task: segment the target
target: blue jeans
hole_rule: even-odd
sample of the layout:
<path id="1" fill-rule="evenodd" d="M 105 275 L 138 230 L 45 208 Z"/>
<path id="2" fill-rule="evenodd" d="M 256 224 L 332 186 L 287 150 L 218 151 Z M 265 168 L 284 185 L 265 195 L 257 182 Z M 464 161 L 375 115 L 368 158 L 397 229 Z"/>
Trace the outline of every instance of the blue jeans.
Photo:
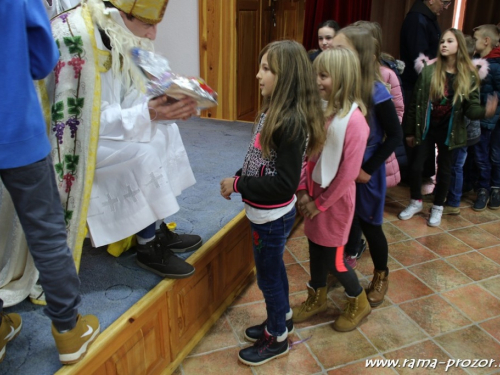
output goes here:
<path id="1" fill-rule="evenodd" d="M 267 329 L 270 334 L 274 336 L 279 336 L 286 332 L 286 313 L 290 310 L 289 299 L 289 286 L 283 256 L 286 240 L 292 229 L 296 214 L 296 210 L 294 206 L 291 211 L 278 219 L 264 224 L 257 224 L 251 223 L 254 256 L 257 272 L 257 279 L 258 285 L 262 292 L 265 300 L 267 313 Z"/>
<path id="2" fill-rule="evenodd" d="M 50 155 L 43 159 L 27 166 L 8 169 L 0 169 L 0 177 L 10 194 L 25 235 L 30 253 L 39 272 L 39 280 L 45 293 L 47 305 L 44 311 L 58 330 L 72 329 L 75 325 L 81 299 L 79 291 L 80 283 L 71 251 L 67 244 L 66 225 L 51 158 Z"/>
<path id="3" fill-rule="evenodd" d="M 474 146 L 475 158 L 476 166 L 478 170 L 478 188 L 482 188 L 486 189 L 490 192 L 491 174 L 490 149 L 490 143 L 492 131 L 481 127 L 481 134 L 480 141 Z"/>
<path id="4" fill-rule="evenodd" d="M 492 132 L 490 142 L 490 150 L 491 172 L 491 187 L 500 187 L 500 126 L 498 122 L 496 126 Z"/>
<path id="5" fill-rule="evenodd" d="M 455 207 L 459 207 L 462 194 L 462 191 L 464 176 L 463 168 L 467 157 L 467 145 L 456 149 L 452 151 L 452 165 L 451 170 L 450 183 L 447 198 L 447 205 Z"/>

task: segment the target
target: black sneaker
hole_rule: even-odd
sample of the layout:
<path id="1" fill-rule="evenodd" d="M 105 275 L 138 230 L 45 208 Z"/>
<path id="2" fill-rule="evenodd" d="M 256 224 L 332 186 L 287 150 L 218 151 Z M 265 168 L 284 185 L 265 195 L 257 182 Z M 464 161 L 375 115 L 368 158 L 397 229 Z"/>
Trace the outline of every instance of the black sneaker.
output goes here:
<path id="1" fill-rule="evenodd" d="M 357 259 L 361 259 L 360 258 L 365 251 L 367 247 L 367 245 L 366 240 L 362 239 L 361 240 L 361 245 L 359 250 L 356 256 Z"/>
<path id="2" fill-rule="evenodd" d="M 163 246 L 157 235 L 153 240 L 143 245 L 137 244 L 137 256 L 136 261 L 139 266 L 163 277 L 175 279 L 186 278 L 192 275 L 195 271 L 194 267 L 188 263 L 174 255 L 174 253 L 167 247 Z"/>
<path id="3" fill-rule="evenodd" d="M 500 188 L 498 188 L 494 187 L 496 188 L 491 188 L 490 198 L 489 202 L 488 207 L 489 208 L 493 210 L 498 210 L 496 209 L 500 208 Z"/>
<path id="4" fill-rule="evenodd" d="M 264 322 L 258 325 L 252 326 L 250 327 L 245 330 L 245 337 L 248 341 L 253 342 L 257 341 L 260 337 L 261 338 L 264 333 L 264 329 L 265 329 L 267 322 L 267 318 Z M 294 327 L 292 318 L 285 321 L 289 335 L 290 334 L 294 332 Z"/>
<path id="5" fill-rule="evenodd" d="M 480 188 L 477 193 L 477 197 L 472 208 L 476 211 L 483 211 L 487 206 L 489 199 L 489 194 L 488 190 L 484 188 Z"/>
<path id="6" fill-rule="evenodd" d="M 277 337 L 270 335 L 264 331 L 264 335 L 251 346 L 247 348 L 240 350 L 238 357 L 241 362 L 247 365 L 254 366 L 261 365 L 271 360 L 287 354 L 289 350 L 288 338 L 281 342 L 277 342 Z"/>
<path id="7" fill-rule="evenodd" d="M 163 245 L 167 247 L 172 251 L 176 253 L 182 253 L 196 250 L 196 249 L 200 248 L 203 242 L 200 236 L 196 235 L 186 234 L 178 234 L 170 230 L 165 223 L 162 223 L 160 227 L 156 232 L 157 237 L 159 237 L 163 244 Z"/>

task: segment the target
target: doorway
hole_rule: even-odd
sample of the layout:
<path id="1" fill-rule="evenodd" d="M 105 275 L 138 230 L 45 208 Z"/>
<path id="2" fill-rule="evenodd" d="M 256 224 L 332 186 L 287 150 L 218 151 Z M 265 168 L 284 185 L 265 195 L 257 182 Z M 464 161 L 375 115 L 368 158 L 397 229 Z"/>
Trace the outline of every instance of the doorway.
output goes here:
<path id="1" fill-rule="evenodd" d="M 236 113 L 238 121 L 254 121 L 258 112 L 260 101 L 260 95 L 256 77 L 259 62 L 258 57 L 260 50 L 269 43 L 276 40 L 291 39 L 302 42 L 304 18 L 304 6 L 305 0 L 237 0 L 237 13 L 236 17 L 237 31 L 237 59 L 236 88 L 237 97 L 236 102 L 237 108 Z"/>

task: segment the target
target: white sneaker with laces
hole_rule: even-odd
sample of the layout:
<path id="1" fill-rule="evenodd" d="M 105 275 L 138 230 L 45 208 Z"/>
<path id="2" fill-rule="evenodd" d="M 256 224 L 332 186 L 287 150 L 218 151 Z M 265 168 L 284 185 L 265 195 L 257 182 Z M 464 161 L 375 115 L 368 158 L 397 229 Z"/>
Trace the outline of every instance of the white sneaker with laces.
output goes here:
<path id="1" fill-rule="evenodd" d="M 433 227 L 439 226 L 441 223 L 441 219 L 443 212 L 443 206 L 439 206 L 433 205 L 431 209 L 431 212 L 430 217 L 428 221 L 428 226 Z"/>
<path id="2" fill-rule="evenodd" d="M 411 199 L 409 204 L 403 211 L 399 213 L 398 218 L 401 220 L 407 220 L 411 219 L 414 215 L 415 214 L 422 211 L 423 207 L 423 205 L 422 200 L 419 200 Z"/>

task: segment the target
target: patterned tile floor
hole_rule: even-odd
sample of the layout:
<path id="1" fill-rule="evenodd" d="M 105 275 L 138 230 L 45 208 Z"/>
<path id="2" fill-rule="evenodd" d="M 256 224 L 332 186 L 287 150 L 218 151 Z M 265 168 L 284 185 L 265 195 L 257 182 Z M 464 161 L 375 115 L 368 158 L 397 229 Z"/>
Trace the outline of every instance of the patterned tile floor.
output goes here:
<path id="1" fill-rule="evenodd" d="M 402 365 L 403 360 L 434 359 L 445 362 L 451 359 L 494 359 L 493 367 L 471 368 L 452 367 L 447 372 L 453 374 L 485 374 L 500 373 L 500 210 L 476 212 L 471 209 L 473 194 L 464 196 L 460 216 L 444 216 L 441 225 L 436 228 L 429 228 L 424 221 L 428 215 L 422 213 L 406 222 L 398 220 L 396 215 L 408 201 L 408 188 L 398 186 L 387 191 L 384 229 L 389 243 L 390 288 L 385 301 L 354 331 L 340 334 L 330 327 L 343 305 L 343 288 L 338 285 L 330 290 L 327 311 L 306 322 L 297 324 L 295 333 L 290 337 L 293 342 L 309 338 L 303 343 L 293 346 L 289 355 L 254 368 L 238 363 L 237 350 L 248 345 L 241 334 L 247 326 L 262 322 L 265 317 L 265 308 L 261 292 L 254 281 L 236 300 L 176 371 L 175 375 L 224 374 L 411 374 L 443 374 L 445 366 L 438 364 L 436 368 L 409 368 Z M 308 250 L 301 223 L 288 239 L 285 257 L 290 285 L 290 299 L 292 307 L 299 304 L 306 298 L 305 284 L 309 279 Z M 373 269 L 369 254 L 365 253 L 358 263 L 357 274 L 364 287 L 370 281 Z M 366 368 L 367 359 L 399 359 L 400 367 Z M 432 203 L 425 202 L 425 213 Z M 484 367 L 485 361 L 476 363 Z"/>

